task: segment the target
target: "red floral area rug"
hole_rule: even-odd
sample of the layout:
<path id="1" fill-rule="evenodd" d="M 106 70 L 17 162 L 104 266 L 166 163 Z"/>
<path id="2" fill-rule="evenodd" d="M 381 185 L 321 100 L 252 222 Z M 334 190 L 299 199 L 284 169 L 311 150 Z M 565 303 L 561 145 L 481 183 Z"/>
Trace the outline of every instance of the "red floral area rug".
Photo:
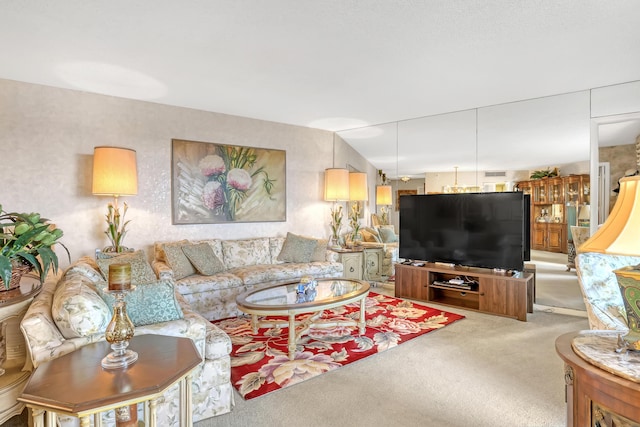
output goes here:
<path id="1" fill-rule="evenodd" d="M 370 292 L 366 300 L 366 334 L 360 335 L 358 326 L 335 326 L 319 328 L 312 327 L 298 340 L 294 361 L 288 358 L 288 328 L 278 325 L 268 328 L 259 328 L 257 335 L 253 334 L 249 316 L 219 320 L 213 322 L 230 336 L 232 342 L 231 363 L 231 382 L 246 401 L 272 391 L 291 386 L 366 357 L 399 345 L 419 336 L 444 327 L 465 317 L 461 315 Z M 330 323 L 341 320 L 360 319 L 360 302 L 324 311 L 318 322 Z M 295 320 L 303 320 L 313 314 L 298 315 Z"/>

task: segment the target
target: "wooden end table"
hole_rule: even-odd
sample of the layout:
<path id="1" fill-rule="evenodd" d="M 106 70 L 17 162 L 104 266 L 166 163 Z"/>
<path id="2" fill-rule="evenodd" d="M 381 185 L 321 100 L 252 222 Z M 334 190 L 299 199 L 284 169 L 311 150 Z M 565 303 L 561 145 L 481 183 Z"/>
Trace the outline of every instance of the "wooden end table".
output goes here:
<path id="1" fill-rule="evenodd" d="M 45 425 L 43 417 L 46 411 L 46 426 L 55 426 L 55 413 L 81 418 L 81 427 L 90 426 L 90 416 L 94 415 L 94 425 L 101 425 L 99 413 L 109 410 L 145 402 L 145 425 L 153 427 L 157 424 L 156 409 L 157 400 L 169 387 L 180 382 L 181 410 L 181 426 L 192 426 L 191 391 L 191 372 L 202 360 L 192 340 L 187 338 L 156 335 L 139 335 L 130 340 L 130 347 L 138 353 L 139 357 L 135 363 L 125 369 L 104 370 L 101 366 L 101 359 L 111 351 L 109 343 L 103 341 L 88 345 L 61 357 L 42 364 L 36 368 L 18 400 L 24 403 L 32 410 L 34 427 L 41 427 Z"/>

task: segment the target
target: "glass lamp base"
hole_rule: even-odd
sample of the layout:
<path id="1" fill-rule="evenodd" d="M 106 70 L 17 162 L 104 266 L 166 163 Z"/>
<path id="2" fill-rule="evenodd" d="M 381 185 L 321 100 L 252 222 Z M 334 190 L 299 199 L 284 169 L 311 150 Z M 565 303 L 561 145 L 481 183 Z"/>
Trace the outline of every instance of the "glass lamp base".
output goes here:
<path id="1" fill-rule="evenodd" d="M 132 350 L 125 348 L 128 346 L 128 342 L 120 342 L 111 344 L 113 351 L 103 358 L 101 362 L 102 367 L 106 369 L 123 369 L 135 363 L 138 358 L 138 353 Z"/>

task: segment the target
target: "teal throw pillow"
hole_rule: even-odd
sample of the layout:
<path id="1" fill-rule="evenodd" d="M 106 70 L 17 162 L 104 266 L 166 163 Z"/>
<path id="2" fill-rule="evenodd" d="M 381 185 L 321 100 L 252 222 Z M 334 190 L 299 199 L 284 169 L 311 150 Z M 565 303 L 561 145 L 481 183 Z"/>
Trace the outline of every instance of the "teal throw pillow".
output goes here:
<path id="1" fill-rule="evenodd" d="M 183 313 L 175 295 L 173 283 L 169 280 L 160 280 L 155 282 L 139 285 L 125 295 L 126 309 L 128 315 L 135 326 L 139 326 L 175 320 L 183 318 Z M 104 291 L 108 286 L 106 282 L 96 285 L 100 295 L 112 313 L 115 302 L 114 295 Z"/>
<path id="2" fill-rule="evenodd" d="M 393 230 L 386 228 L 381 228 L 378 230 L 381 238 L 382 242 L 386 243 L 390 243 L 397 242 L 398 238 L 396 234 L 395 234 Z"/>
<path id="3" fill-rule="evenodd" d="M 182 250 L 191 263 L 199 273 L 206 276 L 210 276 L 225 270 L 225 267 L 223 263 L 215 254 L 212 247 L 207 243 L 186 245 L 182 247 Z"/>
<path id="4" fill-rule="evenodd" d="M 288 232 L 280 253 L 277 258 L 279 261 L 295 263 L 306 263 L 310 262 L 317 245 L 317 240 L 296 235 Z"/>

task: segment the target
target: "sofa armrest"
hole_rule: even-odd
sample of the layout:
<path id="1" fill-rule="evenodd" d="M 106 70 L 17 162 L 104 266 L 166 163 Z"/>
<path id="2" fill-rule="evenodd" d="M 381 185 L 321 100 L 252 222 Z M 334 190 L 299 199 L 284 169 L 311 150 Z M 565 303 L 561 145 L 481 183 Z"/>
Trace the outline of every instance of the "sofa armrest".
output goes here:
<path id="1" fill-rule="evenodd" d="M 165 280 L 173 280 L 174 276 L 173 271 L 170 266 L 163 261 L 162 260 L 154 259 L 151 264 L 154 271 L 158 279 Z"/>
<path id="2" fill-rule="evenodd" d="M 86 337 L 67 339 L 61 334 L 54 321 L 51 310 L 53 298 L 58 277 L 45 280 L 42 290 L 33 300 L 20 324 L 20 328 L 25 339 L 28 357 L 27 369 L 35 368 L 40 364 L 67 354 L 85 345 L 104 339 L 104 334 L 96 334 Z"/>

